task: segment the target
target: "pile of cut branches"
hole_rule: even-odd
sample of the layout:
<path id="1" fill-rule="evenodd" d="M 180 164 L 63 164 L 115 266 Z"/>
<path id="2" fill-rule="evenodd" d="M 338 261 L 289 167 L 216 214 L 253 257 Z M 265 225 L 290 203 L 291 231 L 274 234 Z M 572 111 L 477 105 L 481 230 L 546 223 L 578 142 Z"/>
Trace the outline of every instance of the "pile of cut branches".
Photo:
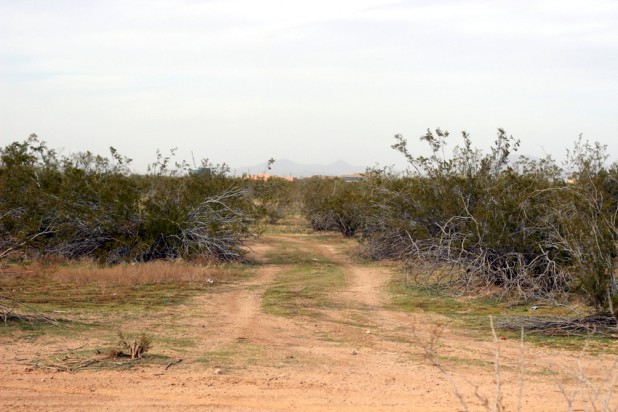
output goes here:
<path id="1" fill-rule="evenodd" d="M 618 338 L 618 324 L 616 318 L 610 315 L 602 314 L 596 314 L 589 316 L 574 318 L 547 316 L 523 317 L 506 317 L 496 320 L 496 327 L 509 330 L 518 331 L 523 328 L 526 334 L 537 334 L 557 336 L 590 336 L 595 334 L 610 338 Z"/>

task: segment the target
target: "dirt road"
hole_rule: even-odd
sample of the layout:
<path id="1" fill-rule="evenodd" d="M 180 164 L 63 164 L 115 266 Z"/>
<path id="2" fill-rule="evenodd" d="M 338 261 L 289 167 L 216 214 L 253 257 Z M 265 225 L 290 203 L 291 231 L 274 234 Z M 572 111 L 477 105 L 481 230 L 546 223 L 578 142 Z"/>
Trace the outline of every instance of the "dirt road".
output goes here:
<path id="1" fill-rule="evenodd" d="M 618 408 L 610 389 L 616 387 L 616 356 L 602 355 L 580 360 L 577 353 L 525 345 L 522 351 L 517 341 L 500 341 L 500 369 L 495 369 L 497 347 L 488 328 L 486 335 L 465 332 L 444 316 L 421 312 L 407 313 L 391 305 L 387 286 L 395 277 L 394 268 L 354 260 L 350 253 L 353 244 L 332 236 L 279 234 L 265 236 L 253 246 L 255 265 L 254 275 L 155 314 L 125 321 L 124 329 L 145 328 L 155 336 L 166 336 L 179 344 L 175 350 L 158 351 L 155 340 L 152 353 L 183 361 L 174 365 L 145 363 L 129 370 L 82 370 L 72 373 L 30 367 L 31 358 L 43 352 L 56 353 L 98 342 L 79 335 L 44 337 L 32 342 L 6 340 L 0 348 L 0 410 L 151 410 L 155 409 L 259 411 L 282 410 L 354 411 L 405 410 L 494 410 L 496 393 L 500 393 L 500 403 L 506 410 L 547 411 L 568 409 L 570 399 L 574 410 L 585 410 L 595 403 L 599 411 L 606 396 L 608 408 Z"/>

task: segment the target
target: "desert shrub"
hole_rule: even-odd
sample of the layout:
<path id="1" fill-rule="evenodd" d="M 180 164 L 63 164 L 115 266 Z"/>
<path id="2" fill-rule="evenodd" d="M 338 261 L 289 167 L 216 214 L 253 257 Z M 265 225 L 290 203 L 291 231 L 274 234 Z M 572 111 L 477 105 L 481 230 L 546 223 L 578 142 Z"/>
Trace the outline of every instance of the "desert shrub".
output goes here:
<path id="1" fill-rule="evenodd" d="M 69 259 L 88 257 L 107 263 L 126 261 L 146 261 L 162 258 L 186 258 L 201 255 L 206 255 L 228 260 L 243 258 L 243 242 L 252 235 L 252 224 L 256 216 L 256 209 L 249 192 L 240 179 L 228 178 L 226 165 L 215 166 L 205 162 L 202 169 L 208 173 L 190 173 L 186 163 L 172 163 L 173 157 L 158 154 L 147 175 L 139 176 L 129 174 L 129 160 L 110 147 L 110 158 L 86 152 L 61 157 L 33 135 L 24 142 L 15 142 L 0 150 L 0 257 L 15 256 L 41 256 L 54 255 Z"/>
<path id="2" fill-rule="evenodd" d="M 139 240 L 137 260 L 146 261 L 161 258 L 191 257 L 201 255 L 210 255 L 226 260 L 238 260 L 244 257 L 243 243 L 253 235 L 252 225 L 257 216 L 257 210 L 243 179 L 227 177 L 228 169 L 226 165 L 211 165 L 207 161 L 202 164 L 201 173 L 190 173 L 186 164 L 176 164 L 170 166 L 170 157 L 162 157 L 159 153 L 157 161 L 150 166 L 148 175 L 140 177 L 141 198 L 139 204 L 142 226 L 139 236 Z"/>
<path id="3" fill-rule="evenodd" d="M 433 154 L 429 157 L 414 157 L 407 151 L 407 141 L 398 135 L 394 147 L 407 158 L 414 170 L 409 177 L 384 180 L 381 184 L 381 195 L 375 198 L 363 235 L 367 253 L 375 258 L 392 257 L 411 262 L 419 260 L 439 263 L 440 271 L 454 274 L 443 278 L 466 286 L 479 281 L 499 286 L 506 292 L 514 292 L 525 298 L 552 298 L 571 291 L 579 291 L 600 309 L 611 309 L 615 304 L 617 292 L 614 265 L 616 253 L 616 175 L 604 169 L 604 147 L 579 140 L 569 155 L 564 170 L 549 158 L 536 161 L 525 158 L 514 164 L 508 160 L 519 143 L 501 130 L 488 155 L 474 148 L 468 135 L 463 133 L 464 145 L 455 148 L 450 158 L 443 155 L 449 133 L 437 130 L 435 134 L 429 131 L 422 139 L 429 143 Z"/>
<path id="4" fill-rule="evenodd" d="M 615 276 L 618 203 L 618 166 L 606 167 L 605 147 L 579 139 L 568 153 L 566 163 L 560 167 L 551 157 L 536 160 L 523 157 L 513 162 L 519 143 L 500 128 L 494 143 L 486 153 L 475 148 L 468 134 L 462 133 L 463 143 L 447 154 L 448 133 L 439 129 L 434 132 L 428 130 L 421 138 L 432 149 L 429 156 L 414 156 L 409 152 L 406 140 L 398 134 L 393 148 L 404 154 L 410 165 L 408 172 L 401 175 L 378 170 L 368 171 L 366 182 L 351 185 L 337 180 L 309 180 L 303 190 L 304 212 L 315 230 L 338 230 L 347 235 L 357 235 L 367 256 L 377 259 L 389 258 L 401 260 L 411 265 L 422 264 L 429 269 L 423 281 L 440 282 L 466 289 L 472 286 L 487 285 L 497 286 L 503 294 L 528 299 L 559 299 L 578 291 L 601 311 L 617 313 L 618 289 Z"/>
<path id="5" fill-rule="evenodd" d="M 267 179 L 252 179 L 245 182 L 250 191 L 255 203 L 259 216 L 268 223 L 273 224 L 277 222 L 298 207 L 298 183 L 275 177 Z"/>
<path id="6" fill-rule="evenodd" d="M 338 231 L 349 237 L 353 236 L 361 227 L 364 223 L 368 205 L 368 197 L 367 186 L 362 182 L 347 182 L 340 178 L 327 179 L 315 177 L 304 181 L 301 191 L 303 209 L 303 213 L 309 221 L 314 230 L 331 230 Z"/>
<path id="7" fill-rule="evenodd" d="M 144 332 L 138 336 L 130 337 L 126 337 L 122 332 L 118 332 L 118 341 L 116 347 L 110 351 L 110 357 L 114 358 L 123 357 L 128 357 L 132 360 L 137 359 L 141 359 L 144 353 L 150 350 L 153 341 Z"/>

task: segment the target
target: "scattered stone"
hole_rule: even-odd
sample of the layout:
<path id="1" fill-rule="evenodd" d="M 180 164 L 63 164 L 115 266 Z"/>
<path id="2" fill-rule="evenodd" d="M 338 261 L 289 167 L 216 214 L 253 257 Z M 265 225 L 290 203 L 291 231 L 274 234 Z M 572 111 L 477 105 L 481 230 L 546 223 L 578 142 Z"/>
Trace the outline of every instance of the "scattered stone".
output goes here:
<path id="1" fill-rule="evenodd" d="M 214 370 L 214 374 L 218 375 L 222 375 L 223 374 L 223 370 L 219 368 L 217 368 Z"/>

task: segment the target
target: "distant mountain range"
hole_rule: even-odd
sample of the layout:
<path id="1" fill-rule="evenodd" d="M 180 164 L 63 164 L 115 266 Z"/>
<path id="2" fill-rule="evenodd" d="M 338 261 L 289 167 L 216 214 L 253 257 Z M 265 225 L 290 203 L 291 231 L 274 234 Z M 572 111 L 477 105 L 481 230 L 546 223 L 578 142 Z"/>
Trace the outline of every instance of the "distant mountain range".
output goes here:
<path id="1" fill-rule="evenodd" d="M 365 172 L 368 167 L 364 166 L 352 165 L 342 160 L 337 161 L 329 164 L 305 164 L 297 163 L 289 159 L 276 159 L 270 170 L 269 170 L 266 162 L 251 166 L 232 168 L 231 172 L 235 175 L 239 176 L 243 174 L 255 175 L 264 173 L 277 176 L 308 177 L 319 175 L 328 176 L 339 176 Z M 520 154 L 511 154 L 508 161 L 509 165 L 514 165 L 520 158 Z M 528 155 L 522 155 L 529 159 L 537 162 L 542 159 L 536 156 Z"/>
<path id="2" fill-rule="evenodd" d="M 277 159 L 268 171 L 267 163 L 263 163 L 251 166 L 236 168 L 232 168 L 232 172 L 237 175 L 248 174 L 253 175 L 263 173 L 279 176 L 308 177 L 318 175 L 338 176 L 348 174 L 357 173 L 361 173 L 365 171 L 366 167 L 362 166 L 355 166 L 341 160 L 335 162 L 330 164 L 300 164 L 287 159 Z"/>

